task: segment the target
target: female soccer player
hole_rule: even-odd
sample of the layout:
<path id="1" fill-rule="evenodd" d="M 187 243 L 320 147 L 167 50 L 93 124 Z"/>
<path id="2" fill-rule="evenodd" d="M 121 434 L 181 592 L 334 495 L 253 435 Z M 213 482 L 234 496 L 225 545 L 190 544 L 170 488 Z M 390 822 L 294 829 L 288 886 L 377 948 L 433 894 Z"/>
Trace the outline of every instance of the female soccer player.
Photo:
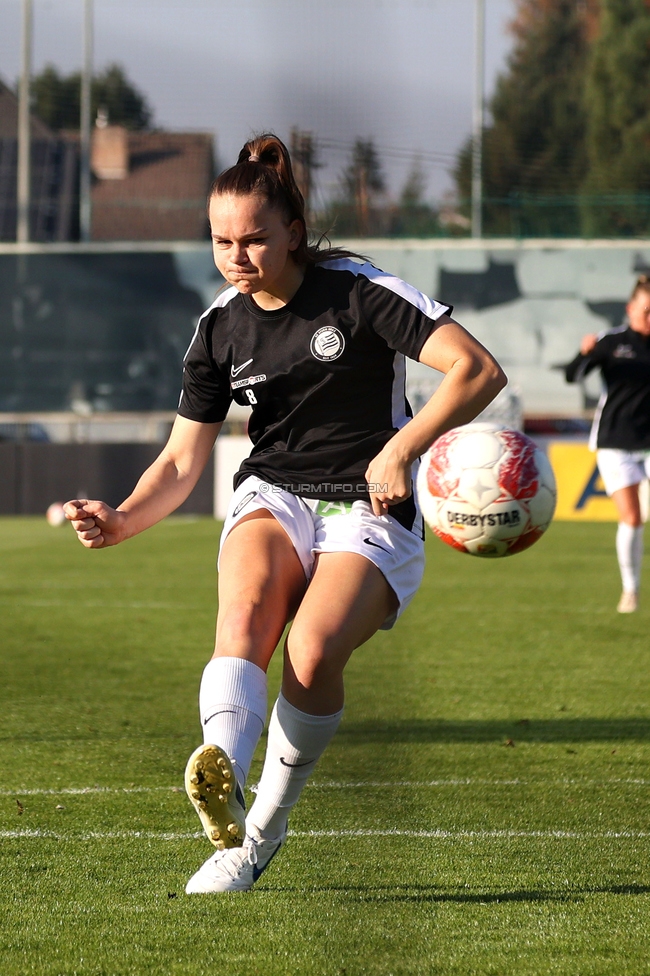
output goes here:
<path id="1" fill-rule="evenodd" d="M 583 337 L 578 356 L 565 368 L 568 382 L 575 382 L 596 367 L 600 368 L 605 387 L 596 411 L 590 438 L 590 448 L 597 451 L 597 463 L 607 493 L 615 503 L 619 518 L 616 547 L 623 588 L 617 609 L 620 614 L 637 611 L 643 549 L 643 529 L 639 496 L 639 483 L 650 476 L 650 276 L 643 275 L 638 279 L 626 308 L 627 321 L 619 327 L 599 335 L 589 334 Z"/>
<path id="2" fill-rule="evenodd" d="M 208 836 L 218 849 L 188 882 L 187 893 L 250 889 L 285 840 L 289 813 L 342 718 L 343 669 L 353 650 L 382 628 L 390 628 L 412 598 L 423 572 L 422 520 L 412 493 L 414 463 L 435 438 L 455 425 L 470 421 L 501 390 L 506 378 L 489 353 L 448 316 L 449 309 L 343 250 L 308 245 L 303 204 L 284 144 L 266 134 L 245 144 L 236 165 L 219 175 L 211 191 L 209 209 L 215 263 L 228 284 L 200 320 L 186 355 L 178 416 L 165 449 L 116 511 L 98 501 L 68 501 L 65 511 L 86 548 L 100 548 L 124 541 L 168 515 L 188 496 L 205 465 L 232 400 L 252 407 L 249 430 L 254 449 L 239 470 L 220 545 L 216 649 L 202 676 L 199 704 L 204 741 L 187 762 L 186 787 Z M 293 621 L 284 649 L 283 686 L 270 720 L 265 761 L 255 801 L 246 816 L 242 789 L 266 718 L 266 669 L 288 621 Z M 446 373 L 431 402 L 413 419 L 405 396 L 405 355 Z"/>

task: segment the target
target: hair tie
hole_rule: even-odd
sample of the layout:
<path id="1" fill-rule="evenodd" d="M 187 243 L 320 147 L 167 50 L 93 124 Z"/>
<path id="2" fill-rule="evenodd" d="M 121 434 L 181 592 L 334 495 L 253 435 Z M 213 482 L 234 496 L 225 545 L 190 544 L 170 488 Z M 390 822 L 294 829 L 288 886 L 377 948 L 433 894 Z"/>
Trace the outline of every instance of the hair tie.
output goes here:
<path id="1" fill-rule="evenodd" d="M 248 161 L 251 162 L 258 162 L 261 160 L 260 159 L 259 155 L 255 154 L 251 154 L 249 157 Z"/>

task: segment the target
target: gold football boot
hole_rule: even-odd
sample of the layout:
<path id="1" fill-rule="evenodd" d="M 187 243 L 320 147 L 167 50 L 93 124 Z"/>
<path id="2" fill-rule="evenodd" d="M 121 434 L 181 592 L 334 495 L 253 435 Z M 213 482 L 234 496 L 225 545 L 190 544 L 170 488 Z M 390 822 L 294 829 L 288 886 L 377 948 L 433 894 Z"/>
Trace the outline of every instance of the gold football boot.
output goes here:
<path id="1" fill-rule="evenodd" d="M 185 772 L 185 788 L 208 838 L 218 850 L 241 846 L 245 836 L 245 802 L 230 760 L 226 753 L 218 745 L 206 744 L 197 748 L 189 758 Z"/>

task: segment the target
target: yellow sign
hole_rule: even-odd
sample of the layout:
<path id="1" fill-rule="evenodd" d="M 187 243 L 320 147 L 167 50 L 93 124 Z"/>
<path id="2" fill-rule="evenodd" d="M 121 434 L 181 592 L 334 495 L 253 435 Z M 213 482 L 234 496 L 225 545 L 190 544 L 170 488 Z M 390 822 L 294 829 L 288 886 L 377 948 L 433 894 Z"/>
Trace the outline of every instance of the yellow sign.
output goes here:
<path id="1" fill-rule="evenodd" d="M 556 478 L 558 495 L 555 518 L 559 520 L 618 521 L 616 509 L 613 502 L 607 497 L 596 463 L 596 455 L 589 450 L 586 443 L 566 442 L 551 442 L 548 447 L 548 456 Z"/>

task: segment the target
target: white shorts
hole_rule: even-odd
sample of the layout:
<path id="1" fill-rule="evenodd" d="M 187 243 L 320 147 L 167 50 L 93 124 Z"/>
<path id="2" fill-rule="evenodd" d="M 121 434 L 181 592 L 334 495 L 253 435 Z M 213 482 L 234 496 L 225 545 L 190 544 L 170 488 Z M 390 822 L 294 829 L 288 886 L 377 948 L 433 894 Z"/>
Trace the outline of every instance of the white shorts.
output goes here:
<path id="1" fill-rule="evenodd" d="M 650 477 L 650 451 L 629 452 L 621 450 L 605 448 L 596 450 L 597 464 L 608 496 L 621 489 L 633 485 L 637 485 L 645 479 Z"/>
<path id="2" fill-rule="evenodd" d="M 398 599 L 398 610 L 383 622 L 381 629 L 390 629 L 412 599 L 420 584 L 424 569 L 424 552 L 421 515 L 417 508 L 414 530 L 410 531 L 391 516 L 376 516 L 365 499 L 352 502 L 304 499 L 250 475 L 237 489 L 231 500 L 221 536 L 220 552 L 229 533 L 242 517 L 260 509 L 268 510 L 286 531 L 302 564 L 307 580 L 312 576 L 316 554 L 324 552 L 355 552 L 369 559 L 382 573 Z"/>

